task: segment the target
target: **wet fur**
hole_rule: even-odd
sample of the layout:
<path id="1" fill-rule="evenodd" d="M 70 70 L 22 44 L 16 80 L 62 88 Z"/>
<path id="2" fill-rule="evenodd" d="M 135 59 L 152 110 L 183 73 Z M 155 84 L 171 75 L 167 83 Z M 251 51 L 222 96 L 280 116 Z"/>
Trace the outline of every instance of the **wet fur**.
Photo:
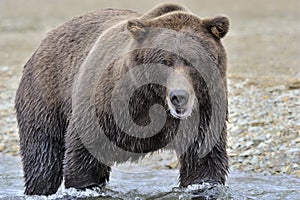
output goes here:
<path id="1" fill-rule="evenodd" d="M 16 96 L 15 104 L 19 129 L 21 151 L 25 182 L 25 195 L 49 195 L 55 193 L 60 185 L 64 175 L 66 187 L 87 188 L 104 184 L 109 180 L 110 166 L 106 166 L 90 155 L 81 142 L 76 130 L 81 128 L 78 124 L 74 124 L 72 117 L 72 92 L 74 79 L 84 60 L 88 55 L 98 38 L 103 32 L 118 23 L 130 19 L 137 19 L 142 21 L 144 25 L 162 27 L 180 31 L 188 28 L 198 33 L 207 43 L 211 53 L 216 55 L 215 60 L 226 85 L 226 55 L 220 40 L 226 33 L 229 25 L 223 17 L 202 20 L 196 16 L 192 15 L 187 9 L 179 5 L 165 4 L 156 7 L 144 15 L 131 11 L 110 9 L 94 12 L 74 18 L 49 33 L 26 64 Z M 228 160 L 226 150 L 226 123 L 219 141 L 210 153 L 203 159 L 197 157 L 199 143 L 202 139 L 204 132 L 199 132 L 199 140 L 184 154 L 180 156 L 180 185 L 185 186 L 205 180 L 209 180 L 224 184 L 228 169 Z M 109 95 L 105 97 L 97 95 L 97 100 L 99 121 L 110 131 L 112 139 L 117 141 L 125 148 L 134 148 L 142 153 L 154 151 L 157 144 L 171 140 L 178 120 L 169 115 L 164 130 L 165 134 L 153 138 L 148 145 L 141 146 L 127 139 L 125 134 L 116 129 L 109 107 Z M 149 123 L 149 117 L 146 111 L 151 105 L 158 103 L 164 106 L 165 89 L 157 86 L 148 86 L 136 92 L 131 104 L 131 114 L 136 123 L 142 125 Z M 153 60 L 162 58 L 158 52 L 151 54 L 153 58 L 142 58 L 143 52 L 138 52 L 132 58 L 132 62 L 145 62 L 145 59 Z M 106 90 L 113 87 L 113 83 L 117 78 L 113 73 L 106 77 L 107 82 L 98 85 L 99 90 Z M 210 109 L 205 100 L 200 106 L 207 110 L 202 116 L 204 122 Z M 192 85 L 201 90 L 200 80 L 195 79 Z M 126 23 L 120 26 L 119 31 L 125 31 Z M 142 103 L 144 96 L 151 96 L 147 101 Z M 111 71 L 115 71 L 118 66 L 111 66 Z M 117 46 L 123 41 L 116 41 Z"/>

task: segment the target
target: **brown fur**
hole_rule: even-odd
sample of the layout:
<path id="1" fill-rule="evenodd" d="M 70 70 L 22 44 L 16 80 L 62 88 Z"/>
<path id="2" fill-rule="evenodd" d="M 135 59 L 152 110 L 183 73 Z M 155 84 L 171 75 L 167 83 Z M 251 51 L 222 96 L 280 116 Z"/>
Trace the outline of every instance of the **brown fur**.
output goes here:
<path id="1" fill-rule="evenodd" d="M 52 194 L 56 192 L 64 175 L 66 187 L 85 188 L 102 185 L 109 179 L 110 167 L 105 165 L 93 157 L 83 145 L 76 131 L 81 130 L 81 126 L 73 122 L 72 109 L 72 96 L 73 84 L 80 69 L 84 64 L 84 59 L 88 63 L 99 66 L 107 64 L 111 61 L 92 58 L 104 49 L 117 58 L 119 49 L 126 49 L 126 45 L 132 45 L 131 41 L 141 41 L 147 32 L 147 27 L 159 27 L 174 30 L 180 32 L 197 34 L 205 43 L 208 52 L 202 52 L 206 56 L 211 54 L 219 70 L 226 86 L 226 54 L 220 40 L 228 31 L 229 23 L 227 17 L 219 17 L 203 20 L 192 14 L 185 8 L 179 5 L 171 4 L 164 4 L 156 7 L 143 15 L 132 11 L 110 9 L 93 12 L 73 19 L 50 32 L 26 64 L 16 98 L 16 109 L 19 128 L 21 152 L 23 164 L 25 181 L 25 194 Z M 220 140 L 205 158 L 198 158 L 197 154 L 199 146 L 197 142 L 184 154 L 180 156 L 181 167 L 180 172 L 180 186 L 186 186 L 206 180 L 213 181 L 224 184 L 228 168 L 228 161 L 226 151 L 226 123 L 224 125 Z M 128 70 L 119 65 L 113 65 L 109 69 L 113 73 L 106 74 L 97 86 L 96 105 L 100 123 L 105 127 L 117 135 L 111 135 L 112 139 L 118 136 L 122 138 L 120 146 L 144 153 L 156 150 L 156 146 L 168 139 L 159 137 L 154 138 L 143 146 L 135 146 L 134 142 L 121 132 L 117 130 L 112 120 L 109 95 L 103 97 L 103 91 L 110 91 L 114 84 L 122 74 Z M 146 89 L 150 98 L 146 100 L 136 93 L 137 100 L 133 104 L 133 117 L 138 124 L 146 124 L 149 119 L 147 112 L 149 107 L 155 103 L 165 104 L 162 98 L 166 94 L 155 95 L 154 91 Z M 102 47 L 98 39 L 104 31 L 108 31 L 110 36 L 106 40 L 113 41 L 114 46 Z M 136 51 L 131 58 L 152 55 L 151 59 L 157 59 L 157 52 L 148 52 Z M 179 121 L 168 116 L 168 125 L 163 130 L 168 135 L 172 128 Z M 200 87 L 197 80 L 193 80 L 195 87 Z M 128 60 L 132 63 L 141 61 L 133 60 Z M 128 31 L 132 34 L 120 34 Z"/>

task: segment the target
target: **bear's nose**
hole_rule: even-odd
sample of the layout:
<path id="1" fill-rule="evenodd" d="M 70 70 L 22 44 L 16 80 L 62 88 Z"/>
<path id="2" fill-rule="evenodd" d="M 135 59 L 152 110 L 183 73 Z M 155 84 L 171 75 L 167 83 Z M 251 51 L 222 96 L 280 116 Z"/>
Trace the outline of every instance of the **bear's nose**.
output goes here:
<path id="1" fill-rule="evenodd" d="M 173 105 L 177 107 L 181 107 L 187 104 L 189 96 L 189 94 L 184 90 L 174 90 L 170 92 L 170 100 Z"/>

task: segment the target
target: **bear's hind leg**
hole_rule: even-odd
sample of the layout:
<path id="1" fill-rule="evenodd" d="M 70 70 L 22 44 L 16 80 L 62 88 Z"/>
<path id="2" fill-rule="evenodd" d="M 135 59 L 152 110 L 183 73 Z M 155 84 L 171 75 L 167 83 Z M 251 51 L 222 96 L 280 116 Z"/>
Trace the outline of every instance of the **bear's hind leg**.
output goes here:
<path id="1" fill-rule="evenodd" d="M 33 105 L 33 103 L 27 102 L 20 103 L 18 102 L 16 107 L 18 123 L 19 125 L 20 148 L 23 164 L 25 183 L 25 195 L 50 195 L 55 193 L 62 182 L 63 170 L 64 143 L 63 128 L 57 116 L 56 109 L 46 110 L 47 106 L 43 105 L 39 105 L 45 110 L 35 112 L 32 108 L 30 109 L 28 105 Z"/>

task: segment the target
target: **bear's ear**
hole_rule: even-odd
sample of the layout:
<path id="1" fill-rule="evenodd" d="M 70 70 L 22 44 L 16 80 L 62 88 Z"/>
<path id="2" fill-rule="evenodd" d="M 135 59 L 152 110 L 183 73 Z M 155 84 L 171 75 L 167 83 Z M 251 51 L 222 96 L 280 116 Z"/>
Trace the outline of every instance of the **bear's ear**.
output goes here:
<path id="1" fill-rule="evenodd" d="M 127 28 L 131 33 L 134 39 L 139 40 L 143 39 L 147 32 L 144 25 L 138 20 L 134 19 L 133 20 L 129 20 L 127 24 Z"/>
<path id="2" fill-rule="evenodd" d="M 224 37 L 227 33 L 229 28 L 229 18 L 225 16 L 217 16 L 217 17 L 206 19 L 203 20 L 203 22 L 208 31 L 216 37 L 220 39 Z"/>

